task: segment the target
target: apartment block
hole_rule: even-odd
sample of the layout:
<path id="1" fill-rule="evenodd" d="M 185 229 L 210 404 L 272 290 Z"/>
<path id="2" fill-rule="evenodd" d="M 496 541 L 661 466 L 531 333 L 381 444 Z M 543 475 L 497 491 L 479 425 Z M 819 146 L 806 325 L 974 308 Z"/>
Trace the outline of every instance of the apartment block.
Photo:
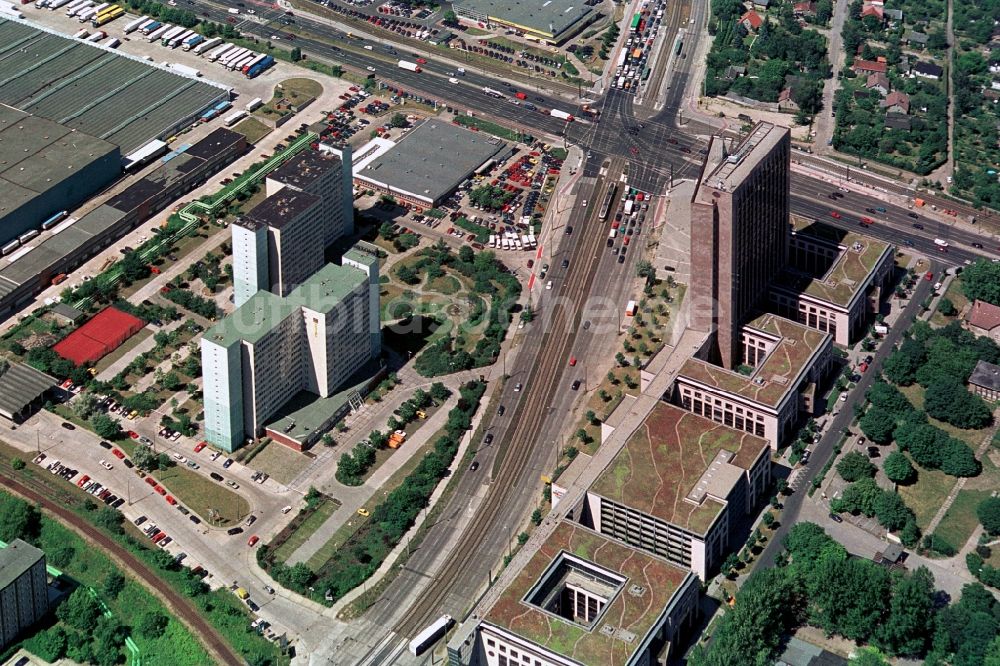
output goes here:
<path id="1" fill-rule="evenodd" d="M 233 251 L 234 299 L 238 308 L 260 290 L 265 289 L 279 296 L 286 296 L 322 267 L 324 262 L 323 243 L 325 217 L 322 197 L 291 189 L 284 189 L 268 197 L 242 218 L 233 223 Z"/>
<path id="2" fill-rule="evenodd" d="M 736 370 L 722 368 L 698 357 L 689 359 L 683 364 L 674 384 L 673 401 L 687 410 L 726 426 L 765 438 L 774 450 L 793 436 L 802 417 L 815 413 L 820 387 L 833 368 L 832 335 L 772 314 L 764 314 L 750 321 L 741 330 L 741 347 L 738 352 L 743 364 Z"/>
<path id="3" fill-rule="evenodd" d="M 322 250 L 340 238 L 354 233 L 352 160 L 350 146 L 340 150 L 317 151 L 313 150 L 302 151 L 267 176 L 265 183 L 267 196 L 272 196 L 284 188 L 307 193 L 321 198 L 322 224 Z"/>
<path id="4" fill-rule="evenodd" d="M 47 576 L 44 552 L 20 539 L 15 539 L 11 544 L 0 550 L 0 646 L 7 647 L 23 630 L 32 625 L 44 616 L 48 608 L 48 595 Z"/>
<path id="5" fill-rule="evenodd" d="M 769 310 L 817 330 L 830 333 L 836 344 L 847 347 L 865 335 L 890 288 L 894 265 L 893 247 L 887 243 L 797 216 L 792 217 L 793 230 L 789 241 L 788 264 L 769 290 Z"/>
<path id="6" fill-rule="evenodd" d="M 358 250 L 355 254 L 344 266 L 328 264 L 283 298 L 267 290 L 258 291 L 232 313 L 204 334 L 201 343 L 204 389 L 206 440 L 215 445 L 231 452 L 262 431 L 267 421 L 300 392 L 305 391 L 326 398 L 380 352 L 378 308 L 371 310 L 378 297 L 378 260 Z"/>
<path id="7" fill-rule="evenodd" d="M 743 140 L 734 146 L 720 137 L 713 138 L 691 204 L 691 264 L 701 268 L 693 274 L 688 294 L 694 329 L 712 333 L 707 353 L 709 360 L 731 370 L 740 364 L 740 327 L 765 298 L 771 283 L 786 264 L 789 230 L 790 196 L 790 137 L 788 129 L 760 122 Z"/>
<path id="8" fill-rule="evenodd" d="M 746 528 L 770 481 L 770 447 L 764 438 L 731 428 L 665 403 L 659 403 L 630 437 L 587 492 L 579 518 L 582 523 L 600 533 L 664 558 L 670 562 L 691 571 L 703 581 L 709 580 L 729 552 L 738 548 L 746 538 Z"/>
<path id="9" fill-rule="evenodd" d="M 473 628 L 468 641 L 449 643 L 449 663 L 477 666 L 645 666 L 675 658 L 674 647 L 691 628 L 698 608 L 698 580 L 694 574 L 657 556 L 609 538 L 579 524 L 563 520 Z"/>

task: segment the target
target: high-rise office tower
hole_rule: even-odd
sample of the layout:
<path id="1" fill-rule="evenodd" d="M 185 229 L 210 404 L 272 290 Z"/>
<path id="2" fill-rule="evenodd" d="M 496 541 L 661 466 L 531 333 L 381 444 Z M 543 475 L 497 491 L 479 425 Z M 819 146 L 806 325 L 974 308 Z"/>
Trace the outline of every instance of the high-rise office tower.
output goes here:
<path id="1" fill-rule="evenodd" d="M 769 285 L 785 264 L 789 237 L 790 164 L 790 136 L 789 129 L 759 122 L 743 140 L 734 146 L 722 138 L 713 138 L 691 205 L 691 259 L 693 267 L 690 292 L 693 328 L 712 332 L 708 359 L 732 370 L 741 362 L 740 328 L 756 306 L 767 297 Z"/>

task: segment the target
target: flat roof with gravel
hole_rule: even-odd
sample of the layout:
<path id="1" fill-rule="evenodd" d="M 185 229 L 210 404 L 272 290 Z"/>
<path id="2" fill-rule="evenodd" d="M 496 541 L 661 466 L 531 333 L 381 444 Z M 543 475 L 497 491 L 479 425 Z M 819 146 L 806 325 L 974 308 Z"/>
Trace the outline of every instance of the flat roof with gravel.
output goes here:
<path id="1" fill-rule="evenodd" d="M 6 18 L 0 20 L 0 102 L 116 144 L 126 154 L 167 133 L 221 100 L 229 100 L 229 89 L 220 85 L 178 74 L 139 59 L 98 45 L 77 40 L 25 21 Z"/>
<path id="2" fill-rule="evenodd" d="M 539 34 L 554 37 L 564 32 L 593 11 L 593 8 L 582 0 L 544 0 L 540 2 L 525 2 L 506 0 L 461 0 L 455 3 L 455 12 L 478 16 L 485 16 L 496 21 L 520 27 Z"/>
<path id="3" fill-rule="evenodd" d="M 0 549 L 0 590 L 6 589 L 10 585 L 45 556 L 45 552 L 16 537 L 6 548 Z"/>
<path id="4" fill-rule="evenodd" d="M 668 404 L 660 402 L 651 412 L 593 484 L 590 492 L 697 534 L 706 534 L 724 507 L 723 501 L 731 491 L 740 474 L 753 468 L 761 456 L 768 456 L 771 448 L 765 439 L 723 425 Z"/>
<path id="5" fill-rule="evenodd" d="M 354 176 L 373 185 L 424 200 L 431 204 L 446 196 L 478 168 L 507 147 L 506 142 L 481 132 L 475 132 L 438 120 L 427 120 L 384 153 L 354 171 Z"/>

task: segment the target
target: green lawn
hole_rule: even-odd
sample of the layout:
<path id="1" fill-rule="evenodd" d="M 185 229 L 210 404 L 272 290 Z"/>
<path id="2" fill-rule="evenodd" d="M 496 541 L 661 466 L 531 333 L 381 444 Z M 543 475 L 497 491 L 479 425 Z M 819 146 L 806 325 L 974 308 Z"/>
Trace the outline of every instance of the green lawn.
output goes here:
<path id="1" fill-rule="evenodd" d="M 430 280 L 427 285 L 428 289 L 447 295 L 451 295 L 457 293 L 461 288 L 461 284 L 454 276 L 448 275 L 444 275 Z"/>
<path id="2" fill-rule="evenodd" d="M 37 544 L 46 552 L 50 564 L 57 565 L 66 575 L 84 585 L 94 587 L 117 618 L 125 624 L 133 624 L 146 613 L 159 613 L 170 618 L 163 634 L 157 638 L 131 633 L 141 652 L 141 660 L 144 665 L 185 666 L 196 666 L 210 662 L 208 655 L 187 628 L 176 620 L 157 598 L 136 581 L 126 575 L 126 584 L 116 598 L 101 592 L 103 585 L 112 572 L 123 572 L 102 551 L 92 547 L 74 532 L 53 520 L 43 517 L 41 534 Z"/>
<path id="3" fill-rule="evenodd" d="M 249 116 L 236 125 L 233 130 L 245 135 L 249 144 L 256 145 L 259 141 L 270 133 L 272 129 L 255 118 Z"/>
<path id="4" fill-rule="evenodd" d="M 309 464 L 310 459 L 303 455 L 279 443 L 271 441 L 252 460 L 254 468 L 265 472 L 281 483 L 287 485 Z"/>
<path id="5" fill-rule="evenodd" d="M 935 534 L 941 537 L 958 550 L 960 550 L 969 538 L 979 523 L 976 514 L 976 508 L 981 501 L 989 497 L 991 493 L 985 490 L 973 490 L 962 488 L 935 531 Z"/>
<path id="6" fill-rule="evenodd" d="M 319 506 L 274 553 L 276 561 L 285 562 L 335 511 L 340 506 L 331 500 L 324 500 Z"/>
<path id="7" fill-rule="evenodd" d="M 915 513 L 918 526 L 923 530 L 928 525 L 942 505 L 957 481 L 955 477 L 949 476 L 938 470 L 925 470 L 914 464 L 918 474 L 917 481 L 911 485 L 899 487 L 899 493 L 906 503 Z"/>

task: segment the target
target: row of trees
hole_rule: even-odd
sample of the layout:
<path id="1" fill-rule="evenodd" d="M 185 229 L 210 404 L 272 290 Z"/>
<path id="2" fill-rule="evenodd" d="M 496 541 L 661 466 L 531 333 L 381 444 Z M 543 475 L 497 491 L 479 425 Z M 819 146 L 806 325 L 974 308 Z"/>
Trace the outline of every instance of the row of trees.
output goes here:
<path id="1" fill-rule="evenodd" d="M 924 566 L 911 573 L 890 574 L 889 570 L 868 560 L 850 557 L 844 548 L 813 523 L 795 524 L 783 542 L 787 550 L 778 567 L 755 572 L 736 596 L 735 606 L 722 617 L 708 646 L 695 648 L 688 663 L 694 666 L 729 666 L 733 664 L 772 663 L 779 654 L 785 637 L 801 624 L 815 625 L 830 635 L 836 634 L 860 644 L 869 643 L 892 656 L 925 659 L 926 664 L 964 666 L 1000 663 L 1000 640 L 998 636 L 1000 605 L 980 584 L 965 585 L 960 601 L 943 608 L 931 574 Z M 873 651 L 869 651 L 865 663 L 888 664 Z"/>
<path id="2" fill-rule="evenodd" d="M 194 293 L 188 289 L 176 286 L 163 293 L 164 297 L 182 307 L 209 320 L 213 320 L 221 316 L 222 312 L 213 300 L 205 298 Z"/>
<path id="3" fill-rule="evenodd" d="M 441 479 L 445 477 L 457 453 L 461 438 L 471 427 L 471 421 L 486 387 L 483 382 L 470 382 L 459 388 L 459 399 L 457 405 L 449 411 L 444 434 L 434 442 L 433 449 L 422 458 L 412 473 L 377 506 L 371 512 L 371 517 L 333 556 L 316 575 L 308 574 L 301 568 L 290 568 L 289 579 L 295 576 L 293 589 L 303 594 L 310 594 L 310 587 L 317 591 L 311 595 L 318 601 L 327 599 L 327 590 L 334 601 L 359 585 L 376 571 L 384 559 L 412 525 L 420 511 L 427 506 L 431 494 Z M 258 552 L 258 562 L 266 566 L 266 553 Z"/>
<path id="4" fill-rule="evenodd" d="M 890 490 L 884 490 L 878 486 L 873 478 L 865 477 L 845 487 L 840 497 L 833 499 L 830 503 L 831 510 L 838 513 L 843 512 L 863 515 L 876 518 L 882 526 L 891 531 L 900 531 L 900 538 L 906 546 L 914 546 L 918 543 L 920 536 L 913 511 L 909 508 L 898 494 Z"/>

